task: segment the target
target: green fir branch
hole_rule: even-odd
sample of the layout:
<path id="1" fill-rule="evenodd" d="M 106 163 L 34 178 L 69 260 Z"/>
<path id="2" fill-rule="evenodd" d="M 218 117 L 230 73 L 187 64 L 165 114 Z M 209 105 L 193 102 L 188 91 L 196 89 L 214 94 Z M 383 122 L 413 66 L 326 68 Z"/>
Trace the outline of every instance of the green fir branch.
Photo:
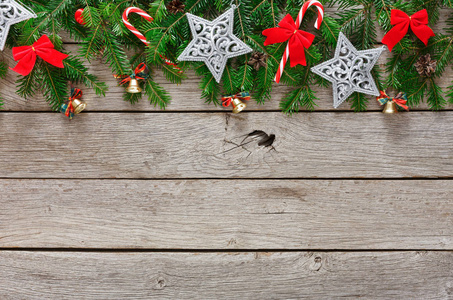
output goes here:
<path id="1" fill-rule="evenodd" d="M 161 109 L 165 109 L 168 104 L 170 103 L 171 99 L 168 93 L 161 87 L 158 84 L 151 80 L 146 80 L 145 85 L 145 92 L 147 95 L 151 105 L 157 106 Z"/>
<path id="2" fill-rule="evenodd" d="M 195 69 L 197 75 L 202 76 L 201 81 L 199 86 L 202 91 L 201 95 L 202 99 L 204 99 L 206 103 L 210 104 L 219 105 L 220 103 L 220 85 L 216 81 L 213 75 L 209 71 L 208 67 L 202 65 Z"/>
<path id="3" fill-rule="evenodd" d="M 443 96 L 443 92 L 441 88 L 437 85 L 433 79 L 434 78 L 430 78 L 429 81 L 430 84 L 427 95 L 427 102 L 431 110 L 440 110 L 444 108 L 447 102 Z"/>
<path id="4" fill-rule="evenodd" d="M 8 67 L 5 61 L 0 61 L 0 79 L 4 79 L 6 76 L 8 72 Z M 0 93 L 0 108 L 1 110 L 4 104 L 4 101 Z"/>
<path id="5" fill-rule="evenodd" d="M 292 91 L 287 94 L 280 103 L 280 107 L 284 113 L 290 115 L 295 112 L 299 112 L 300 108 L 305 108 L 310 111 L 314 110 L 315 105 L 315 101 L 319 99 L 315 95 L 314 90 L 313 92 L 307 84 Z"/>
<path id="6" fill-rule="evenodd" d="M 19 78 L 16 82 L 16 83 L 18 87 L 17 94 L 25 99 L 34 97 L 37 91 L 39 87 L 40 77 L 39 79 L 37 68 L 34 68 L 27 76 L 23 76 Z"/>
<path id="7" fill-rule="evenodd" d="M 227 64 L 225 67 L 225 68 L 222 79 L 223 84 L 223 88 L 227 94 L 235 94 L 235 88 L 234 81 L 233 77 L 234 75 L 232 67 Z"/>
<path id="8" fill-rule="evenodd" d="M 4 79 L 6 76 L 8 72 L 8 66 L 6 62 L 4 61 L 0 61 L 0 79 Z"/>
<path id="9" fill-rule="evenodd" d="M 80 82 L 92 89 L 93 89 L 98 96 L 105 96 L 105 94 L 108 89 L 107 85 L 103 82 L 99 81 L 96 76 L 88 73 L 88 70 L 76 57 L 70 56 L 63 61 L 64 67 L 64 71 L 66 78 L 75 83 L 79 83 Z"/>
<path id="10" fill-rule="evenodd" d="M 39 59 L 30 75 L 21 77 L 17 82 L 18 94 L 28 98 L 33 96 L 41 89 L 52 108 L 57 109 L 66 96 L 68 82 L 84 84 L 98 95 L 105 95 L 108 86 L 89 72 L 82 62 L 100 60 L 109 66 L 114 74 L 129 75 L 132 71 L 130 66 L 144 61 L 152 72 L 153 67 L 161 68 L 165 77 L 169 82 L 180 84 L 186 77 L 185 73 L 165 63 L 164 59 L 175 60 L 192 38 L 186 12 L 211 20 L 223 13 L 232 3 L 236 5 L 234 23 L 234 33 L 256 51 L 266 54 L 266 65 L 257 70 L 248 65 L 250 54 L 237 57 L 229 60 L 224 72 L 221 84 L 217 83 L 206 66 L 198 62 L 184 62 L 179 64 L 183 71 L 192 68 L 201 79 L 202 98 L 208 103 L 220 104 L 221 93 L 233 94 L 239 91 L 250 91 L 258 104 L 270 100 L 274 77 L 287 43 L 264 46 L 263 29 L 275 27 L 287 12 L 296 17 L 305 0 L 185 0 L 185 13 L 169 13 L 166 8 L 167 0 L 141 1 L 114 0 L 110 1 L 90 0 L 23 0 L 24 5 L 34 10 L 38 18 L 24 21 L 11 27 L 6 46 L 12 47 L 31 44 L 44 34 L 48 35 L 57 50 L 61 51 L 64 47 L 61 31 L 65 30 L 75 39 L 82 42 L 78 51 L 80 59 L 71 56 L 64 60 L 64 69 L 55 68 Z M 385 76 L 377 67 L 371 72 L 380 90 L 388 87 L 407 92 L 409 96 L 409 105 L 418 105 L 424 100 L 432 110 L 443 109 L 447 101 L 453 103 L 453 83 L 445 92 L 436 82 L 453 63 L 453 17 L 448 17 L 443 33 L 437 32 L 426 47 L 411 31 L 394 47 L 385 66 Z M 428 10 L 430 25 L 437 23 L 443 8 L 453 8 L 452 0 L 421 0 L 407 1 L 385 0 L 331 0 L 322 2 L 340 7 L 335 14 L 326 14 L 320 30 L 313 30 L 312 25 L 316 15 L 316 9 L 310 9 L 304 18 L 301 29 L 314 33 L 316 37 L 312 46 L 305 50 L 308 66 L 313 66 L 332 57 L 340 30 L 346 34 L 358 49 L 376 48 L 377 40 L 376 22 L 386 32 L 391 29 L 390 14 L 392 9 L 401 9 L 410 15 L 424 7 Z M 298 66 L 291 68 L 288 63 L 283 72 L 280 84 L 294 87 L 279 105 L 285 113 L 291 114 L 304 108 L 309 110 L 314 109 L 316 97 L 312 89 L 316 86 L 330 88 L 330 83 L 312 74 L 308 67 Z M 154 19 L 152 23 L 133 13 L 129 19 L 146 37 L 149 44 L 146 48 L 123 24 L 121 14 L 128 6 L 135 6 L 149 12 Z M 141 83 L 151 104 L 165 109 L 171 99 L 167 92 L 150 79 Z M 430 52 L 432 58 L 438 62 L 434 76 L 426 78 L 418 74 L 414 66 L 420 56 Z M 360 94 L 354 94 L 350 99 L 352 108 L 356 111 L 366 110 L 368 98 Z M 83 8 L 84 25 L 77 24 L 74 19 L 74 13 L 77 8 Z M 132 103 L 139 101 L 143 95 L 125 93 L 124 99 Z M 0 64 L 0 77 L 4 76 L 6 63 Z"/>
<path id="11" fill-rule="evenodd" d="M 58 110 L 68 97 L 67 92 L 67 82 L 64 77 L 61 69 L 52 66 L 46 63 L 41 63 L 40 66 L 42 80 L 41 84 L 43 88 L 43 93 L 46 100 L 54 111 Z"/>
<path id="12" fill-rule="evenodd" d="M 356 112 L 361 112 L 366 111 L 368 102 L 368 99 L 364 94 L 355 92 L 348 100 L 351 104 L 351 108 Z"/>
<path id="13" fill-rule="evenodd" d="M 124 93 L 123 94 L 123 100 L 126 102 L 130 102 L 128 103 L 134 104 L 138 103 L 142 98 L 142 93 L 130 93 L 126 92 Z"/>
<path id="14" fill-rule="evenodd" d="M 21 36 L 20 43 L 22 45 L 29 45 L 36 41 L 40 36 L 40 32 L 43 31 L 48 24 L 48 22 L 55 18 L 59 15 L 64 14 L 64 10 L 73 2 L 70 0 L 52 0 L 48 2 L 47 8 L 47 12 L 42 14 L 36 19 L 40 22 L 34 26 L 30 31 L 26 32 Z"/>
<path id="15" fill-rule="evenodd" d="M 182 71 L 175 68 L 174 66 L 168 65 L 164 63 L 163 65 L 162 63 L 162 69 L 165 76 L 167 80 L 173 83 L 177 84 L 181 84 L 183 80 L 187 78 L 187 76 Z"/>

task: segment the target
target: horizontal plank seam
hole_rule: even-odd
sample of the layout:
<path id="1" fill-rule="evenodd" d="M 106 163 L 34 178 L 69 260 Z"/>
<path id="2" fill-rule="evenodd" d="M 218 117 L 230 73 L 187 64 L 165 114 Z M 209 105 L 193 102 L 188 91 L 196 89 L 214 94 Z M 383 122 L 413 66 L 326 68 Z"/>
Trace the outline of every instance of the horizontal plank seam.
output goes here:
<path id="1" fill-rule="evenodd" d="M 219 110 L 194 110 L 190 111 L 176 110 L 173 111 L 169 110 L 159 110 L 155 111 L 137 110 L 128 110 L 118 111 L 101 110 L 97 111 L 88 111 L 80 113 L 82 114 L 126 114 L 124 113 L 133 114 L 139 113 L 142 114 L 178 114 L 182 113 L 186 114 L 209 113 L 226 113 L 233 114 L 229 111 Z M 382 111 L 378 109 L 372 111 L 371 109 L 363 112 L 356 112 L 352 110 L 317 110 L 313 111 L 305 110 L 300 110 L 299 113 L 354 113 L 362 114 L 365 113 L 376 113 Z M 42 113 L 57 114 L 61 112 L 54 111 L 56 112 L 49 111 L 0 111 L 0 114 L 33 114 Z M 282 113 L 282 110 L 255 110 L 251 109 L 246 111 L 241 112 L 241 114 L 254 113 Z M 438 111 L 434 111 L 427 109 L 413 109 L 412 112 L 429 112 L 433 113 L 442 112 L 452 112 L 453 109 L 443 109 Z"/>
<path id="2" fill-rule="evenodd" d="M 180 253 L 236 253 L 259 252 L 357 252 L 363 253 L 378 252 L 453 252 L 453 249 L 435 249 L 425 248 L 403 249 L 323 249 L 307 249 L 303 248 L 299 249 L 281 249 L 277 248 L 265 249 L 201 249 L 170 249 L 132 248 L 38 248 L 30 247 L 24 248 L 0 247 L 0 252 L 4 252 L 8 251 L 13 252 L 85 252 L 90 253 L 94 252 L 107 253 Z"/>
<path id="3" fill-rule="evenodd" d="M 241 181 L 291 181 L 295 180 L 318 181 L 327 181 L 325 180 L 334 181 L 354 181 L 358 180 L 367 181 L 375 181 L 379 180 L 384 181 L 409 181 L 424 180 L 428 181 L 453 180 L 453 177 L 390 177 L 386 178 L 370 177 L 363 178 L 357 177 L 336 177 L 332 178 L 326 177 L 311 177 L 303 178 L 305 177 L 269 178 L 257 178 L 253 177 L 243 178 L 218 178 L 214 177 L 204 178 L 57 178 L 47 177 L 43 178 L 39 177 L 0 177 L 0 180 L 69 180 L 92 181 L 98 180 L 123 181 L 194 181 L 205 180 L 228 181 L 234 181 L 232 180 Z"/>

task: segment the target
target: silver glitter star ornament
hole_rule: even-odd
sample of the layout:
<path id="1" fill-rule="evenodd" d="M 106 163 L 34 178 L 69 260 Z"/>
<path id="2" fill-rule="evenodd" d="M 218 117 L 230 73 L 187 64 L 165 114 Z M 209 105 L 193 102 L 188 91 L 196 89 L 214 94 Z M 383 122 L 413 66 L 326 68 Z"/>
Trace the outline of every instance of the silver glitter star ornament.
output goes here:
<path id="1" fill-rule="evenodd" d="M 340 32 L 334 58 L 311 68 L 311 71 L 333 83 L 334 108 L 338 108 L 353 92 L 357 92 L 375 96 L 380 96 L 379 91 L 371 74 L 371 71 L 382 53 L 386 48 L 385 46 L 378 48 L 359 51 L 355 48 L 342 32 Z"/>
<path id="2" fill-rule="evenodd" d="M 13 0 L 0 0 L 0 51 L 3 51 L 10 27 L 12 25 L 31 18 L 36 18 L 36 14 L 30 11 L 17 2 Z"/>
<path id="3" fill-rule="evenodd" d="M 187 16 L 193 37 L 193 39 L 177 59 L 180 61 L 203 61 L 212 73 L 217 82 L 220 82 L 224 70 L 228 59 L 234 57 L 242 55 L 254 51 L 233 34 L 234 11 L 237 6 L 233 5 L 230 9 L 214 20 L 210 21 L 188 13 Z"/>

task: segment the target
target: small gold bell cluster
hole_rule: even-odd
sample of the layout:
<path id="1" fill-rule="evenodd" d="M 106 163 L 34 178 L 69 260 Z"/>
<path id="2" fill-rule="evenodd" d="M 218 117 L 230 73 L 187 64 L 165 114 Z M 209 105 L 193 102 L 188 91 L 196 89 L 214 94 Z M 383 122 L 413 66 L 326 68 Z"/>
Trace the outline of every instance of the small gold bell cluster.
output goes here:
<path id="1" fill-rule="evenodd" d="M 127 92 L 130 93 L 134 94 L 135 93 L 140 93 L 142 92 L 142 88 L 141 88 L 137 79 L 133 78 L 132 78 L 129 83 L 128 87 L 126 89 Z"/>
<path id="2" fill-rule="evenodd" d="M 244 110 L 247 106 L 246 104 L 239 99 L 237 98 L 233 98 L 232 102 L 233 110 L 232 112 L 236 114 L 239 113 Z"/>
<path id="3" fill-rule="evenodd" d="M 385 105 L 383 110 L 382 112 L 386 114 L 391 114 L 398 113 L 398 109 L 396 103 L 393 101 L 388 101 Z"/>

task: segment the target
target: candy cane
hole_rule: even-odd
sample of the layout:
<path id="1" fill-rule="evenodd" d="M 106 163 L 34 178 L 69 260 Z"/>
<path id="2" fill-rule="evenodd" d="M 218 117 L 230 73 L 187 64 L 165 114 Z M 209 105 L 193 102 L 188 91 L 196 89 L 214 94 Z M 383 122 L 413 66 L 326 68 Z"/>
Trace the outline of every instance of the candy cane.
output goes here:
<path id="1" fill-rule="evenodd" d="M 136 7 L 128 7 L 123 13 L 122 18 L 123 22 L 128 29 L 141 40 L 144 44 L 149 45 L 149 43 L 146 39 L 144 35 L 142 34 L 133 26 L 131 24 L 128 20 L 128 17 L 130 13 L 136 13 L 148 21 L 151 22 L 153 21 L 153 18 L 148 14 L 144 11 Z"/>
<path id="2" fill-rule="evenodd" d="M 130 13 L 136 13 L 148 21 L 152 23 L 153 19 L 151 16 L 141 9 L 136 7 L 129 7 L 123 12 L 122 19 L 125 26 L 146 45 L 149 45 L 149 42 L 147 41 L 145 36 L 141 33 L 128 21 L 128 17 Z M 182 73 L 182 69 L 180 68 L 174 63 L 167 58 L 159 54 L 166 64 L 173 67 L 178 70 L 179 73 Z"/>
<path id="3" fill-rule="evenodd" d="M 324 9 L 322 4 L 318 1 L 314 0 L 310 0 L 310 1 L 305 2 L 300 11 L 298 15 L 298 17 L 296 21 L 296 27 L 299 28 L 305 14 L 309 7 L 313 5 L 318 9 L 318 17 L 315 23 L 314 27 L 319 30 L 320 27 L 323 20 Z M 289 44 L 287 44 L 286 48 L 281 61 L 275 77 L 275 79 L 274 77 L 275 82 L 279 83 L 285 66 L 288 60 L 290 55 L 289 48 Z M 301 49 L 302 52 L 305 49 Z"/>

